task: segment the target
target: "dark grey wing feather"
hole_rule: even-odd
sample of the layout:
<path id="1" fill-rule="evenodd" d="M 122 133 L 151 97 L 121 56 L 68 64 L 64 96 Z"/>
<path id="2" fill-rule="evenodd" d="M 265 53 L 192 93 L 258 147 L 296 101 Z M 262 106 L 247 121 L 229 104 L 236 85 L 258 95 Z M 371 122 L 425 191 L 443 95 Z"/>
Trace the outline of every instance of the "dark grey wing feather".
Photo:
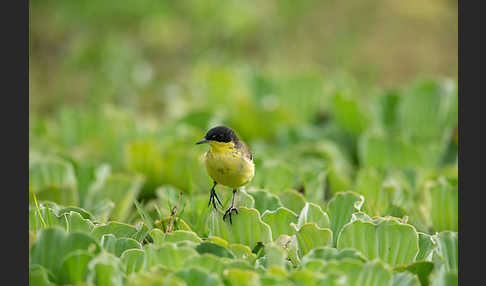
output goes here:
<path id="1" fill-rule="evenodd" d="M 243 141 L 239 140 L 239 141 L 236 145 L 238 146 L 236 146 L 245 157 L 251 160 L 253 160 L 253 156 L 249 148 Z"/>

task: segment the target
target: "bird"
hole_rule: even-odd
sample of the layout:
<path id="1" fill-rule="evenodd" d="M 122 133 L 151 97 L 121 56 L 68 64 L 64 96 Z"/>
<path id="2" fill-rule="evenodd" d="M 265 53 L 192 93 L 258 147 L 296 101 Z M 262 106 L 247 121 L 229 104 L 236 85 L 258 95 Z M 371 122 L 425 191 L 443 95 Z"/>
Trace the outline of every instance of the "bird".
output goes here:
<path id="1" fill-rule="evenodd" d="M 203 159 L 208 174 L 213 180 L 213 185 L 210 191 L 210 197 L 208 207 L 212 204 L 214 209 L 217 210 L 216 200 L 223 208 L 223 206 L 216 193 L 215 188 L 218 184 L 232 188 L 233 194 L 231 207 L 223 214 L 223 222 L 228 215 L 230 223 L 232 225 L 232 212 L 239 214 L 235 204 L 235 200 L 238 188 L 247 184 L 252 180 L 255 174 L 255 168 L 253 160 L 253 155 L 248 147 L 235 133 L 230 127 L 221 125 L 211 128 L 202 139 L 195 144 L 210 144 L 209 150 L 204 154 Z"/>

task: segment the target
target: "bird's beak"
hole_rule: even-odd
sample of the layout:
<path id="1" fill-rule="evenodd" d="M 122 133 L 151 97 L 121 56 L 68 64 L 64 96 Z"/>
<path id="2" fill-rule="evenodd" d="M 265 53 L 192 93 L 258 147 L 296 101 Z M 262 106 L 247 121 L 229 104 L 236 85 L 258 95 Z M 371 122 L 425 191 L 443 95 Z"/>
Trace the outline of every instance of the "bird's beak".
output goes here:
<path id="1" fill-rule="evenodd" d="M 205 138 L 203 138 L 203 139 L 197 142 L 196 144 L 201 144 L 210 142 L 210 140 L 208 140 Z"/>

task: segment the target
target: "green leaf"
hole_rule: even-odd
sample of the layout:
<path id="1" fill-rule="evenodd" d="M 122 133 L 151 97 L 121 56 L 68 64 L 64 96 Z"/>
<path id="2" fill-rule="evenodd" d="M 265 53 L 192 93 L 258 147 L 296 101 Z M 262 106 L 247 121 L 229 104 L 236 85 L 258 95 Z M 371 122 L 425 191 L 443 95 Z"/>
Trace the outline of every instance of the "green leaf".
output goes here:
<path id="1" fill-rule="evenodd" d="M 324 260 L 314 259 L 308 259 L 304 262 L 302 262 L 302 269 L 310 270 L 311 271 L 318 272 L 323 268 L 326 263 Z"/>
<path id="2" fill-rule="evenodd" d="M 223 278 L 225 282 L 225 284 L 230 284 L 228 285 L 236 286 L 253 285 L 257 286 L 261 285 L 258 273 L 253 271 L 247 270 L 238 269 L 232 268 L 234 269 L 226 269 L 223 274 Z"/>
<path id="3" fill-rule="evenodd" d="M 222 286 L 223 284 L 219 277 L 213 274 L 211 274 L 198 268 L 188 268 L 190 269 L 185 269 L 177 272 L 173 275 L 183 280 L 189 285 L 216 286 L 220 285 Z"/>
<path id="4" fill-rule="evenodd" d="M 265 190 L 261 190 L 253 188 L 249 188 L 247 192 L 254 198 L 255 202 L 255 208 L 261 213 L 265 212 L 267 210 L 271 210 L 269 211 L 275 210 L 280 207 L 282 206 L 278 197 L 270 192 Z"/>
<path id="5" fill-rule="evenodd" d="M 432 262 L 424 261 L 416 261 L 409 265 L 405 266 L 399 266 L 395 268 L 395 271 L 404 272 L 402 271 L 407 271 L 413 274 L 417 275 L 418 279 L 419 279 L 422 286 L 428 286 L 430 281 L 429 277 L 434 268 L 434 264 Z"/>
<path id="6" fill-rule="evenodd" d="M 265 246 L 265 259 L 264 264 L 265 268 L 271 267 L 272 266 L 276 266 L 284 268 L 287 255 L 285 249 L 280 246 L 274 243 L 270 243 Z"/>
<path id="7" fill-rule="evenodd" d="M 81 206 L 85 206 L 85 200 L 86 194 L 89 189 L 89 185 L 95 180 L 95 175 L 96 167 L 97 163 L 93 162 L 80 162 L 76 160 L 71 161 L 74 168 L 76 177 L 78 189 L 79 205 Z M 80 211 L 74 209 L 77 207 L 73 207 L 73 211 L 74 210 L 78 212 Z M 91 217 L 86 217 L 83 215 L 84 218 L 93 218 Z"/>
<path id="8" fill-rule="evenodd" d="M 173 219 L 170 217 L 163 218 L 165 219 L 155 221 L 155 226 L 165 232 L 170 221 L 173 221 L 173 227 L 171 231 L 182 230 L 193 232 L 189 226 L 182 218 L 176 217 Z"/>
<path id="9" fill-rule="evenodd" d="M 188 247 L 179 247 L 172 243 L 167 243 L 157 246 L 150 244 L 144 245 L 145 257 L 145 261 L 144 265 L 147 270 L 151 267 L 159 264 L 170 269 L 179 269 L 184 266 L 185 262 L 192 258 L 194 256 L 198 255 L 197 251 L 192 248 Z"/>
<path id="10" fill-rule="evenodd" d="M 271 266 L 266 269 L 266 270 L 263 275 L 260 275 L 260 280 L 262 285 L 279 285 L 290 286 L 294 284 L 289 280 L 287 278 L 289 274 L 284 268 L 275 266 Z"/>
<path id="11" fill-rule="evenodd" d="M 402 272 L 398 273 L 394 273 L 393 276 L 393 280 L 392 285 L 395 286 L 419 286 L 421 285 L 419 280 L 417 276 L 412 274 L 408 272 Z"/>
<path id="12" fill-rule="evenodd" d="M 375 134 L 370 132 L 360 137 L 358 148 L 359 157 L 364 166 L 367 166 L 379 168 L 412 168 L 420 166 L 434 166 L 436 162 L 428 160 L 427 155 L 433 152 L 441 152 L 434 146 L 421 146 L 421 148 L 408 140 L 400 137 L 393 137 L 380 134 Z"/>
<path id="13" fill-rule="evenodd" d="M 299 253 L 301 257 L 308 253 L 311 250 L 317 247 L 322 246 L 332 245 L 332 231 L 328 228 L 321 228 L 316 225 L 316 223 L 307 223 L 298 228 L 293 223 L 292 226 L 294 228 L 298 243 L 299 249 Z"/>
<path id="14" fill-rule="evenodd" d="M 29 285 L 50 286 L 55 286 L 56 284 L 51 281 L 50 282 L 48 271 L 47 269 L 40 265 L 34 264 L 30 264 L 29 267 Z"/>
<path id="15" fill-rule="evenodd" d="M 297 285 L 303 285 L 308 286 L 317 285 L 318 281 L 324 277 L 321 273 L 310 271 L 306 269 L 298 269 L 300 270 L 292 271 L 290 274 L 288 279 Z"/>
<path id="16" fill-rule="evenodd" d="M 239 259 L 248 260 L 248 261 L 252 266 L 255 262 L 256 258 L 256 256 L 251 250 L 248 246 L 240 244 L 230 244 L 229 246 L 229 250 L 234 254 L 235 258 Z"/>
<path id="17" fill-rule="evenodd" d="M 340 92 L 333 95 L 331 102 L 332 106 L 333 118 L 335 120 L 339 127 L 353 135 L 357 135 L 361 133 L 369 124 L 370 120 L 366 112 L 362 109 L 363 104 L 359 102 L 358 97 L 353 96 L 349 93 Z"/>
<path id="18" fill-rule="evenodd" d="M 214 236 L 218 236 L 226 240 L 231 243 L 240 243 L 248 246 L 252 249 L 259 241 L 264 243 L 272 241 L 272 235 L 270 227 L 261 220 L 259 212 L 255 209 L 250 209 L 243 207 L 239 207 L 237 216 L 233 213 L 232 223 L 231 225 L 228 218 L 224 223 L 219 213 L 211 212 L 209 224 L 210 230 L 210 235 Z"/>
<path id="19" fill-rule="evenodd" d="M 305 265 L 310 261 L 318 259 L 325 261 L 333 260 L 350 259 L 359 260 L 357 261 L 365 262 L 365 257 L 360 253 L 353 249 L 345 249 L 339 250 L 335 248 L 321 246 L 313 249 L 305 255 L 302 259 L 302 264 Z"/>
<path id="20" fill-rule="evenodd" d="M 376 103 L 378 119 L 380 126 L 390 134 L 394 134 L 399 131 L 398 129 L 399 127 L 397 122 L 398 120 L 398 107 L 400 102 L 402 98 L 398 92 L 392 91 L 387 91 L 387 92 L 377 97 L 375 103 Z"/>
<path id="21" fill-rule="evenodd" d="M 448 271 L 444 268 L 443 268 L 433 272 L 431 276 L 431 286 L 457 286 L 458 284 L 458 275 L 457 271 L 453 270 Z"/>
<path id="22" fill-rule="evenodd" d="M 319 203 L 324 201 L 326 191 L 326 184 L 328 180 L 328 167 L 325 161 L 321 159 L 313 158 L 303 159 L 302 165 L 299 166 L 298 171 L 300 184 L 303 185 L 305 196 L 307 200 L 312 202 Z"/>
<path id="23" fill-rule="evenodd" d="M 426 184 L 425 191 L 426 196 L 425 205 L 427 210 L 427 214 L 431 219 L 434 230 L 439 232 L 447 230 L 454 231 L 458 231 L 458 185 L 453 186 L 447 182 L 443 177 L 437 181 L 430 181 Z"/>
<path id="24" fill-rule="evenodd" d="M 95 254 L 100 251 L 100 247 L 96 240 L 84 233 L 80 233 L 74 232 L 70 234 L 59 228 L 55 227 L 47 229 L 41 231 L 37 237 L 30 250 L 30 263 L 40 265 L 51 271 L 58 279 L 61 275 L 61 263 L 62 259 L 75 250 L 85 250 Z"/>
<path id="25" fill-rule="evenodd" d="M 418 232 L 419 238 L 419 252 L 416 258 L 414 259 L 418 261 L 421 260 L 430 260 L 429 256 L 431 255 L 436 243 L 432 237 L 433 236 L 420 232 Z"/>
<path id="26" fill-rule="evenodd" d="M 228 262 L 233 261 L 226 258 L 219 257 L 209 253 L 205 253 L 194 257 L 190 260 L 186 262 L 185 267 L 197 267 L 205 269 L 209 273 L 216 273 L 220 278 L 223 272 L 227 267 Z"/>
<path id="27" fill-rule="evenodd" d="M 94 219 L 93 215 L 91 213 L 84 209 L 79 207 L 69 206 L 70 207 L 65 207 L 61 208 L 58 212 L 58 215 L 61 216 L 65 214 L 68 214 L 72 212 L 78 213 L 83 219 L 92 220 Z"/>
<path id="28" fill-rule="evenodd" d="M 197 243 L 203 242 L 202 241 L 202 239 L 197 236 L 197 234 L 191 231 L 181 230 L 176 230 L 174 231 L 169 233 L 165 233 L 159 229 L 153 229 L 149 233 L 153 240 L 154 240 L 154 244 L 157 245 L 161 244 L 164 242 L 170 242 L 191 241 Z"/>
<path id="29" fill-rule="evenodd" d="M 215 236 L 209 236 L 206 242 L 210 242 L 216 244 L 225 248 L 227 248 L 229 247 L 229 243 L 225 240 L 219 237 Z"/>
<path id="30" fill-rule="evenodd" d="M 104 234 L 112 234 L 119 238 L 132 238 L 138 241 L 138 242 L 142 242 L 145 237 L 149 231 L 147 226 L 143 224 L 141 227 L 136 227 L 128 224 L 112 221 L 106 224 L 96 225 L 92 232 L 92 236 L 99 240 L 101 239 Z"/>
<path id="31" fill-rule="evenodd" d="M 306 201 L 305 200 L 304 196 L 300 193 L 294 190 L 288 189 L 278 194 L 278 195 L 283 206 L 289 209 L 295 213 L 299 213 L 300 211 L 304 206 Z"/>
<path id="32" fill-rule="evenodd" d="M 111 200 L 107 199 L 103 199 L 103 200 L 97 202 L 94 206 L 90 206 L 90 209 L 93 213 L 96 220 L 97 221 L 101 223 L 105 223 L 108 222 L 111 213 L 115 206 L 115 205 Z"/>
<path id="33" fill-rule="evenodd" d="M 65 209 L 59 209 L 59 206 L 55 205 L 54 203 L 50 203 L 48 208 L 44 202 L 39 208 L 40 215 L 47 221 L 46 227 L 53 226 L 57 226 L 68 231 L 76 231 L 90 233 L 93 228 L 94 228 L 94 224 L 89 219 L 85 219 L 81 214 L 75 211 L 67 211 L 65 207 Z M 29 206 L 29 230 L 34 231 L 39 231 L 44 228 L 43 224 L 41 223 L 41 219 L 38 212 L 36 208 L 32 206 Z"/>
<path id="34" fill-rule="evenodd" d="M 313 120 L 318 112 L 324 108 L 327 104 L 327 100 L 322 100 L 323 92 L 323 79 L 315 72 L 308 71 L 306 72 L 283 76 L 280 78 L 276 78 L 269 83 L 272 84 L 270 89 L 260 91 L 264 97 L 270 94 L 278 94 L 279 104 L 284 105 L 278 109 L 284 108 L 285 113 L 284 114 L 285 118 L 293 119 L 297 124 Z M 267 128 L 273 125 L 271 122 L 262 121 Z M 305 94 L 306 96 L 304 100 L 299 96 Z M 280 119 L 280 123 L 284 120 Z"/>
<path id="35" fill-rule="evenodd" d="M 317 285 L 322 286 L 345 286 L 347 281 L 345 276 L 343 274 L 339 273 L 331 273 L 324 275 L 324 277 L 320 279 L 319 280 Z"/>
<path id="36" fill-rule="evenodd" d="M 29 230 L 37 232 L 45 228 L 48 228 L 53 226 L 57 226 L 65 230 L 67 229 L 66 224 L 66 218 L 57 216 L 57 209 L 56 211 L 57 206 L 53 203 L 48 205 L 49 207 L 45 206 L 45 202 L 44 204 L 40 205 L 38 209 L 30 204 L 29 207 Z M 43 219 L 45 223 L 42 223 Z M 44 228 L 44 224 L 46 224 Z"/>
<path id="37" fill-rule="evenodd" d="M 351 286 L 392 286 L 392 273 L 380 260 L 375 260 L 364 263 L 364 264 L 355 260 L 344 259 L 339 261 L 331 261 L 325 265 L 321 271 L 323 273 L 329 273 L 344 274 L 346 278 L 346 285 Z"/>
<path id="38" fill-rule="evenodd" d="M 298 253 L 299 249 L 298 243 L 297 239 L 295 235 L 290 236 L 286 235 L 282 235 L 277 238 L 278 239 L 274 242 L 279 245 L 287 251 L 287 257 L 295 267 L 300 265 L 300 258 Z M 295 231 L 294 227 L 292 227 L 294 232 Z"/>
<path id="39" fill-rule="evenodd" d="M 105 250 L 118 257 L 120 257 L 123 252 L 128 249 L 142 249 L 142 248 L 141 244 L 137 241 L 131 238 L 121 237 L 123 238 L 117 238 L 115 235 L 111 234 L 106 234 L 102 236 L 101 240 L 101 244 L 104 250 Z"/>
<path id="40" fill-rule="evenodd" d="M 219 245 L 212 243 L 206 242 L 202 242 L 204 243 L 201 243 L 196 247 L 196 251 L 200 254 L 202 254 L 209 253 L 214 255 L 220 257 L 234 258 L 234 255 L 229 251 L 225 248 Z"/>
<path id="41" fill-rule="evenodd" d="M 121 262 L 119 258 L 107 252 L 103 251 L 100 254 L 90 261 L 88 268 L 89 268 L 87 281 L 94 284 L 98 286 L 104 286 L 123 285 L 123 279 Z"/>
<path id="42" fill-rule="evenodd" d="M 59 204 L 68 205 L 76 205 L 78 202 L 78 195 L 76 178 L 73 166 L 69 162 L 59 158 L 53 157 L 33 156 L 29 158 L 29 187 L 36 195 L 39 200 L 46 200 L 55 202 Z"/>
<path id="43" fill-rule="evenodd" d="M 76 284 L 85 281 L 87 271 L 89 262 L 93 259 L 94 255 L 86 250 L 75 250 L 64 257 L 61 263 L 61 271 L 60 282 L 63 284 Z"/>
<path id="44" fill-rule="evenodd" d="M 83 218 L 83 217 L 80 213 L 73 211 L 69 211 L 69 213 L 64 213 L 63 215 L 65 218 L 68 225 L 68 228 L 70 232 L 76 231 L 90 233 L 94 227 L 94 224 L 88 219 Z"/>
<path id="45" fill-rule="evenodd" d="M 458 232 L 445 231 L 438 234 L 438 246 L 435 251 L 434 255 L 436 259 L 442 263 L 445 267 L 445 271 L 458 271 Z"/>
<path id="46" fill-rule="evenodd" d="M 179 247 L 186 247 L 193 248 L 195 249 L 198 244 L 192 241 L 186 240 L 182 240 L 184 241 L 175 242 L 175 244 Z"/>
<path id="47" fill-rule="evenodd" d="M 132 248 L 133 249 L 128 249 L 123 252 L 121 256 L 122 263 L 124 264 L 126 270 L 126 274 L 129 275 L 129 274 L 141 271 L 143 267 L 145 259 L 145 254 L 144 250 L 140 249 L 136 249 Z"/>
<path id="48" fill-rule="evenodd" d="M 128 276 L 127 286 L 158 286 L 162 285 L 166 286 L 186 286 L 187 284 L 180 278 L 176 277 L 172 275 L 164 275 L 156 271 L 152 272 L 140 272 L 133 275 Z"/>
<path id="49" fill-rule="evenodd" d="M 235 268 L 245 270 L 255 270 L 256 261 L 251 264 L 250 263 L 248 260 L 227 260 L 226 267 L 228 269 Z"/>
<path id="50" fill-rule="evenodd" d="M 293 234 L 293 230 L 289 223 L 297 223 L 298 216 L 292 211 L 284 207 L 280 207 L 274 211 L 266 210 L 262 216 L 262 220 L 270 226 L 272 233 L 272 239 L 276 240 L 280 235 L 285 234 L 289 235 Z"/>
<path id="51" fill-rule="evenodd" d="M 363 206 L 364 211 L 372 216 L 378 215 L 386 215 L 385 211 L 390 207 L 393 199 L 393 193 L 396 189 L 391 187 L 386 187 L 384 180 L 385 180 L 384 174 L 379 172 L 376 168 L 367 167 L 359 169 L 357 176 L 355 188 L 356 192 L 364 196 L 366 199 Z"/>
<path id="52" fill-rule="evenodd" d="M 412 263 L 419 250 L 418 243 L 418 235 L 414 227 L 408 224 L 404 224 L 393 218 L 381 218 L 376 222 L 369 222 L 360 220 L 356 220 L 344 226 L 342 231 L 338 238 L 337 249 L 350 248 L 354 248 L 362 253 L 370 260 L 378 258 L 393 266 L 402 264 L 406 265 Z"/>
<path id="53" fill-rule="evenodd" d="M 238 190 L 238 195 L 237 206 L 240 207 L 255 208 L 255 200 L 253 196 L 249 194 L 248 194 L 243 188 Z"/>
<path id="54" fill-rule="evenodd" d="M 334 197 L 329 201 L 327 209 L 330 219 L 330 227 L 332 231 L 333 235 L 333 246 L 335 247 L 337 244 L 337 240 L 343 226 L 351 221 L 352 214 L 359 211 L 364 201 L 364 197 L 356 193 L 352 192 L 343 192 L 341 193 L 336 193 Z"/>
<path id="55" fill-rule="evenodd" d="M 444 143 L 444 140 L 450 138 L 452 134 L 452 129 L 457 125 L 458 99 L 457 88 L 452 87 L 449 82 L 439 82 L 423 80 L 413 85 L 407 90 L 402 99 L 398 112 L 401 131 L 411 138 L 417 143 Z M 434 156 L 440 156 L 439 153 Z"/>
<path id="56" fill-rule="evenodd" d="M 165 241 L 172 242 L 177 242 L 186 240 L 198 243 L 202 242 L 202 239 L 197 236 L 197 234 L 191 231 L 179 230 L 178 230 L 165 234 Z"/>
<path id="57" fill-rule="evenodd" d="M 259 172 L 256 172 L 255 177 L 252 182 L 252 185 L 277 193 L 280 191 L 287 189 L 292 188 L 295 175 L 295 171 L 285 161 L 267 158 L 267 159 L 262 161 L 262 165 L 260 167 Z"/>
<path id="58" fill-rule="evenodd" d="M 299 228 L 306 223 L 315 222 L 319 228 L 328 228 L 329 226 L 329 218 L 327 214 L 323 211 L 319 205 L 312 203 L 306 203 L 304 207 L 301 211 L 298 217 L 298 221 L 297 228 Z"/>

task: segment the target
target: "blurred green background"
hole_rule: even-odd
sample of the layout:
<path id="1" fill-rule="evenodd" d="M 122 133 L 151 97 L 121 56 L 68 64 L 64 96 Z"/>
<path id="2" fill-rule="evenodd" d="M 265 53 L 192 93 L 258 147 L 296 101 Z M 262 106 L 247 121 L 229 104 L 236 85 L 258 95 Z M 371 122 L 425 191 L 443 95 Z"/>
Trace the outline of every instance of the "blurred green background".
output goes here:
<path id="1" fill-rule="evenodd" d="M 259 1 L 216 1 L 212 0 L 164 1 L 141 0 L 135 1 L 72 1 L 33 0 L 31 4 L 30 45 L 30 105 L 32 112 L 54 112 L 64 105 L 80 107 L 108 102 L 135 109 L 143 113 L 152 112 L 158 116 L 168 112 L 169 98 L 182 97 L 195 97 L 200 88 L 197 84 L 209 84 L 208 79 L 200 74 L 209 69 L 236 74 L 249 69 L 264 75 L 274 72 L 311 73 L 321 76 L 343 71 L 352 75 L 356 80 L 388 87 L 406 84 L 420 76 L 445 76 L 457 79 L 458 46 L 457 1 L 451 0 L 366 1 L 362 0 L 345 1 L 287 0 Z"/>
<path id="2" fill-rule="evenodd" d="M 366 195 L 369 204 L 364 207 L 374 215 L 399 215 L 405 212 L 412 217 L 430 217 L 414 206 L 414 202 L 421 201 L 422 192 L 416 192 L 427 179 L 446 175 L 455 186 L 457 179 L 457 1 L 445 0 L 372 1 L 366 0 L 344 1 L 289 0 L 271 1 L 199 0 L 177 1 L 71 1 L 31 0 L 30 5 L 30 54 L 29 78 L 31 187 L 41 198 L 94 210 L 96 198 L 89 195 L 90 190 L 96 189 L 96 182 L 108 173 L 119 188 L 140 188 L 139 198 L 153 198 L 158 187 L 181 189 L 184 193 L 200 194 L 206 201 L 211 182 L 199 158 L 207 148 L 194 145 L 212 125 L 223 124 L 232 126 L 253 151 L 257 168 L 255 178 L 249 185 L 278 193 L 291 189 L 298 190 L 310 201 L 323 204 L 337 191 L 353 190 Z M 396 196 L 383 203 L 376 192 L 391 181 L 401 187 Z M 70 195 L 44 192 L 54 181 L 57 186 L 76 189 Z M 64 172 L 59 178 L 41 176 L 45 163 Z"/>

